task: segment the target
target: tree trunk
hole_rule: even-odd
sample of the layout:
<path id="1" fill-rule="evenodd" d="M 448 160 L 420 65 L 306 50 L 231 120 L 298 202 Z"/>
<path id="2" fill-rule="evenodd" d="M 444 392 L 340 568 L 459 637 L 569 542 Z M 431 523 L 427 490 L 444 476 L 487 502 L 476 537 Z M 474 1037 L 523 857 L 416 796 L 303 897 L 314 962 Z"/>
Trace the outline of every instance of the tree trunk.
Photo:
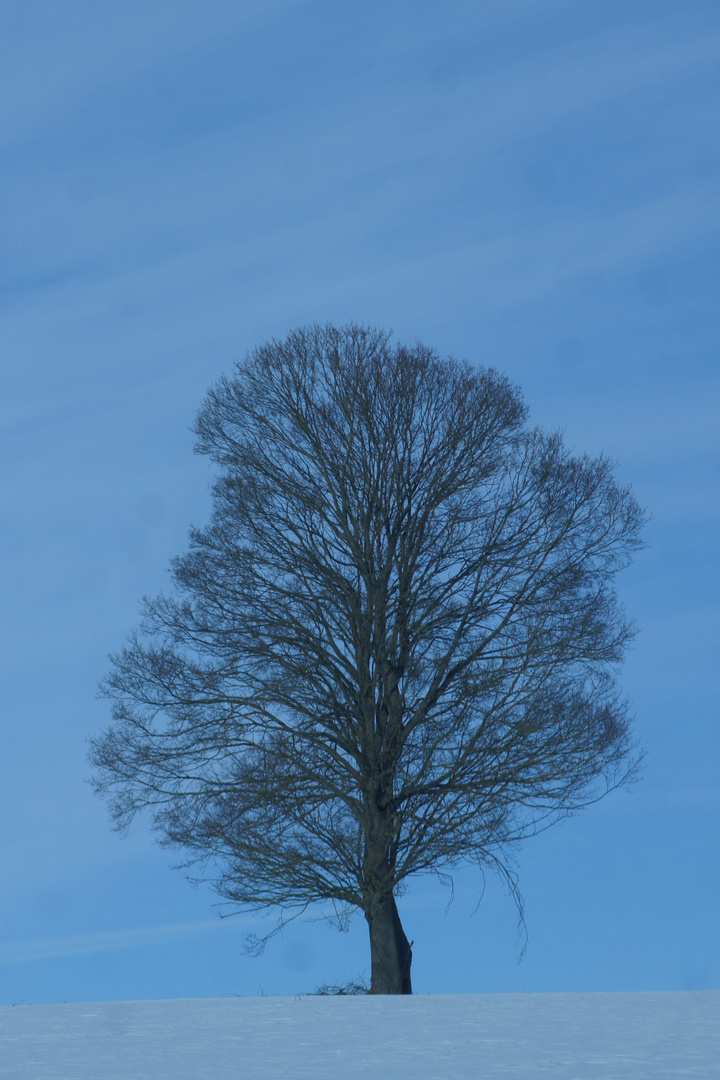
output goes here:
<path id="1" fill-rule="evenodd" d="M 412 952 L 411 945 L 403 930 L 394 896 L 375 897 L 370 900 L 366 915 L 369 927 L 371 952 L 371 994 L 412 994 L 410 969 L 412 961 Z"/>

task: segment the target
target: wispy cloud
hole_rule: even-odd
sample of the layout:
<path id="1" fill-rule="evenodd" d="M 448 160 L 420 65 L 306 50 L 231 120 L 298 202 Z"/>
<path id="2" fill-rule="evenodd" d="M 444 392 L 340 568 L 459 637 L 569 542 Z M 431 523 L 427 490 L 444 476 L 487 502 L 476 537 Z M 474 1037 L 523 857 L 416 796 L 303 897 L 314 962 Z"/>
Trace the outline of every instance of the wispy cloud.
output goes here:
<path id="1" fill-rule="evenodd" d="M 227 932 L 228 920 L 215 919 L 136 928 L 25 940 L 0 942 L 0 965 L 37 960 L 45 960 L 135 947 L 159 942 L 171 938 L 215 931 L 222 929 Z M 242 919 L 233 919 L 231 924 L 237 926 L 247 921 Z"/>
<path id="2" fill-rule="evenodd" d="M 171 18 L 166 4 L 149 5 L 138 0 L 127 0 L 121 5 L 98 5 L 86 0 L 75 0 L 61 11 L 36 0 L 26 0 L 21 4 L 4 4 L 0 12 L 0 95 L 13 106 L 3 110 L 0 120 L 0 142 L 26 139 L 33 130 L 50 131 L 59 118 L 77 108 L 103 88 L 142 78 L 147 70 L 172 61 L 183 63 L 190 51 L 231 34 L 239 36 L 252 30 L 256 25 L 278 19 L 308 0 L 243 0 L 242 4 L 215 3 L 199 5 L 193 0 L 174 0 Z"/>

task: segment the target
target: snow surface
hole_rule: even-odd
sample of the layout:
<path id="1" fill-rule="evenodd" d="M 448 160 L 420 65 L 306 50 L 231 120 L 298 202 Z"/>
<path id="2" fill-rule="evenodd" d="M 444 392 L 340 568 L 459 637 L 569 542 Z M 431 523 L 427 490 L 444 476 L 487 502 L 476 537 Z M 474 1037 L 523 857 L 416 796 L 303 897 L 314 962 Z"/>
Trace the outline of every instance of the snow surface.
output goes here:
<path id="1" fill-rule="evenodd" d="M 395 1080 L 492 1080 L 506 1078 L 569 1080 L 662 1080 L 666 1078 L 720 1078 L 720 991 L 685 992 L 447 995 L 400 997 L 273 997 L 0 1006 L 0 1077 L 4 1080 L 277 1080 L 354 1080 L 382 1076 Z"/>

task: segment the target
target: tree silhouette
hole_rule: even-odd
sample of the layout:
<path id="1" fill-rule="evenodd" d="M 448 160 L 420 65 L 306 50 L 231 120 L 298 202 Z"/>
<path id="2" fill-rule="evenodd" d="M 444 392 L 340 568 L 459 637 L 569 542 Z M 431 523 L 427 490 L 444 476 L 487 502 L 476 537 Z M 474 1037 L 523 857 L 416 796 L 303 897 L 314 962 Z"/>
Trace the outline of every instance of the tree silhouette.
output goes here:
<path id="1" fill-rule="evenodd" d="M 528 426 L 520 392 L 496 371 L 441 357 L 426 346 L 394 346 L 382 330 L 351 325 L 304 328 L 256 349 L 209 392 L 196 423 L 197 449 L 218 465 L 210 525 L 191 531 L 189 551 L 172 562 L 173 592 L 145 602 L 142 629 L 116 657 L 103 689 L 114 702 L 114 724 L 91 744 L 97 789 L 108 798 L 117 827 L 124 827 L 138 810 L 150 809 L 164 843 L 183 848 L 189 860 L 209 861 L 216 892 L 239 907 L 295 913 L 331 900 L 340 921 L 356 908 L 369 925 L 373 993 L 410 993 L 412 953 L 395 902 L 410 875 L 448 872 L 462 863 L 494 866 L 513 884 L 507 860 L 513 844 L 595 800 L 630 777 L 638 761 L 614 673 L 632 633 L 610 584 L 638 546 L 643 514 L 629 491 L 616 485 L 609 459 L 572 456 L 559 437 Z"/>

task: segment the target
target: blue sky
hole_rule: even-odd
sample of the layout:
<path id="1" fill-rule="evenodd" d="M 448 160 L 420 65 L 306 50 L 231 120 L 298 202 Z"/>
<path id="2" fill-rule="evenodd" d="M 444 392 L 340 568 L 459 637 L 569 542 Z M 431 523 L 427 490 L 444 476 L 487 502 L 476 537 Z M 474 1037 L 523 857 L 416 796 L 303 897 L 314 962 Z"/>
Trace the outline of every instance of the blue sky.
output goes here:
<path id="1" fill-rule="evenodd" d="M 650 510 L 649 547 L 619 581 L 621 597 L 641 629 L 622 675 L 647 757 L 642 782 L 529 843 L 517 854 L 530 940 L 520 964 L 513 904 L 491 878 L 477 913 L 478 882 L 471 873 L 458 875 L 454 904 L 433 881 L 418 881 L 401 900 L 419 992 L 720 988 L 720 800 L 718 523 L 719 519 L 720 13 L 715 2 L 532 0 L 331 3 L 312 0 L 121 2 L 6 0 L 0 11 L 0 346 L 2 617 L 0 747 L 0 1002 L 299 992 L 368 971 L 365 925 L 340 936 L 322 923 L 292 924 L 259 960 L 242 955 L 246 918 L 219 920 L 208 888 L 191 888 L 143 823 L 119 838 L 87 785 L 86 739 L 109 719 L 94 688 L 136 620 L 139 600 L 165 586 L 169 559 L 185 549 L 188 527 L 208 517 L 210 471 L 193 453 L 190 426 L 208 386 L 250 347 L 306 322 L 356 320 L 394 328 L 396 337 L 497 367 L 523 388 L 534 422 L 563 430 L 571 447 L 617 458 L 619 475 Z"/>

